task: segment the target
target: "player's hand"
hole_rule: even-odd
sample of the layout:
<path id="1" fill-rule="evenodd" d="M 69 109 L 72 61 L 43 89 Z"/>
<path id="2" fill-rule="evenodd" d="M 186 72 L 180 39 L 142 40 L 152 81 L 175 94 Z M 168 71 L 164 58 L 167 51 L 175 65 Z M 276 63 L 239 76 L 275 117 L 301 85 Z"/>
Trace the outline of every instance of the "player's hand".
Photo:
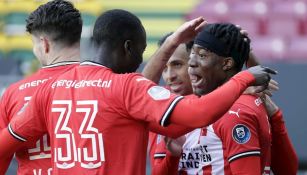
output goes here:
<path id="1" fill-rule="evenodd" d="M 263 95 L 261 98 L 263 102 L 265 105 L 268 116 L 271 117 L 279 110 L 279 108 L 272 100 L 268 95 Z"/>
<path id="2" fill-rule="evenodd" d="M 264 91 L 268 87 L 271 77 L 270 75 L 273 74 L 277 74 L 277 71 L 274 70 L 267 67 L 261 66 L 255 66 L 248 69 L 247 70 L 254 76 L 255 80 L 254 86 L 259 86 L 259 92 Z"/>
<path id="3" fill-rule="evenodd" d="M 271 79 L 269 83 L 267 88 L 261 92 L 262 86 L 251 86 L 246 89 L 243 93 L 243 94 L 247 94 L 256 95 L 260 97 L 266 95 L 270 96 L 271 97 L 275 91 L 279 90 L 278 82 L 272 79 Z"/>
<path id="4" fill-rule="evenodd" d="M 172 155 L 173 156 L 179 157 L 181 155 L 182 151 L 182 147 L 186 140 L 186 137 L 185 136 L 181 136 L 176 139 L 174 139 L 167 137 L 164 138 L 166 145 L 166 147 Z"/>
<path id="5" fill-rule="evenodd" d="M 200 17 L 196 18 L 186 22 L 183 24 L 170 36 L 168 37 L 177 45 L 194 40 L 195 37 L 202 29 L 207 23 L 203 17 Z"/>

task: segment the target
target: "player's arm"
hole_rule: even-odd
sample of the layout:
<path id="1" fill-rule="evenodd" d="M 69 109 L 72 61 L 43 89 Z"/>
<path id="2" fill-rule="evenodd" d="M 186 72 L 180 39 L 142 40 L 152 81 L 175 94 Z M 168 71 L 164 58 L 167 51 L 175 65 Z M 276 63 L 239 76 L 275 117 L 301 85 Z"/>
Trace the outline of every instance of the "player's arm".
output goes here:
<path id="1" fill-rule="evenodd" d="M 248 86 L 253 85 L 260 85 L 267 84 L 270 78 L 269 73 L 276 73 L 271 69 L 259 66 L 255 66 L 239 73 L 233 77 L 227 82 L 216 90 L 199 98 L 184 98 L 175 94 L 171 94 L 170 91 L 162 87 L 157 86 L 149 80 L 136 74 L 127 74 L 127 76 L 123 76 L 124 80 L 118 96 L 115 96 L 116 100 L 121 100 L 118 102 L 123 103 L 123 110 L 127 112 L 128 116 L 136 119 L 151 122 L 159 122 L 161 126 L 166 126 L 170 123 L 176 124 L 193 128 L 199 128 L 211 124 L 220 118 L 225 113 Z"/>
<path id="2" fill-rule="evenodd" d="M 4 155 L 0 157 L 0 174 L 5 174 L 8 169 L 9 166 L 15 152 L 19 147 L 20 146 L 19 143 L 22 144 L 12 137 L 12 135 L 10 135 L 6 127 L 0 131 L 0 155 Z"/>
<path id="3" fill-rule="evenodd" d="M 164 136 L 172 138 L 177 138 L 193 130 L 195 129 L 193 128 L 187 127 L 179 125 L 173 124 L 168 125 L 167 127 L 163 127 L 157 123 L 153 122 L 150 122 L 149 125 L 149 130 L 152 132 L 157 133 Z"/>
<path id="4" fill-rule="evenodd" d="M 0 131 L 0 151 L 1 163 L 4 162 L 6 162 L 18 149 L 19 148 L 25 143 L 17 139 L 9 132 L 9 128 L 5 128 Z M 3 165 L 2 163 L 1 166 Z M 2 172 L 2 169 L 1 170 Z"/>
<path id="5" fill-rule="evenodd" d="M 46 108 L 46 104 L 42 109 L 41 96 L 38 94 L 42 94 L 46 95 L 46 93 L 41 93 L 45 91 L 38 91 L 31 99 L 24 111 L 18 113 L 17 116 L 13 117 L 9 124 L 7 128 L 3 129 L 0 136 L 0 158 L 4 157 L 7 158 L 13 154 L 16 150 L 28 140 L 36 139 L 43 135 L 43 134 L 47 132 L 46 126 L 44 118 L 43 119 L 44 113 L 41 111 Z"/>
<path id="6" fill-rule="evenodd" d="M 279 110 L 276 114 L 272 116 L 271 120 L 272 132 L 272 162 L 271 160 L 272 168 L 274 174 L 285 175 L 293 175 L 297 174 L 298 166 L 298 159 L 296 153 L 288 135 L 286 128 L 285 123 L 282 116 L 282 112 Z"/>
<path id="7" fill-rule="evenodd" d="M 254 80 L 254 76 L 247 71 L 244 71 L 239 73 L 233 77 L 226 83 L 217 89 L 210 93 L 206 95 L 202 96 L 198 99 L 186 99 L 180 100 L 176 106 L 171 114 L 170 118 L 170 122 L 173 123 L 194 128 L 198 128 L 209 125 L 216 121 L 223 116 L 232 105 L 239 97 L 242 93 L 248 86 L 253 84 Z M 168 121 L 162 118 L 161 122 L 162 126 L 166 126 Z"/>
<path id="8" fill-rule="evenodd" d="M 151 174 L 154 175 L 167 175 L 178 174 L 178 170 L 179 156 L 173 156 L 166 148 L 165 139 L 162 138 L 163 136 L 155 134 L 156 133 L 150 133 L 150 139 L 149 151 L 151 166 Z"/>
<path id="9" fill-rule="evenodd" d="M 9 90 L 6 90 L 1 99 L 0 104 L 0 129 L 2 129 L 7 127 L 9 122 L 9 118 L 7 110 L 7 106 L 9 97 Z"/>
<path id="10" fill-rule="evenodd" d="M 203 18 L 199 17 L 199 18 L 194 19 L 185 23 L 181 26 L 170 36 L 169 36 L 159 49 L 153 55 L 145 66 L 142 73 L 145 77 L 151 80 L 156 83 L 158 83 L 162 74 L 164 67 L 173 53 L 179 45 L 179 44 L 193 40 L 193 39 L 196 35 L 202 28 L 205 24 L 205 22 Z"/>
<path id="11" fill-rule="evenodd" d="M 8 126 L 9 120 L 7 109 L 8 101 L 10 92 L 8 88 L 3 95 L 0 102 L 0 130 L 4 129 Z M 12 155 L 6 157 L 1 157 L 0 160 L 0 174 L 5 174 L 5 173 L 7 170 L 13 157 L 14 152 Z"/>
<path id="12" fill-rule="evenodd" d="M 260 65 L 260 64 L 259 60 L 258 60 L 253 52 L 250 52 L 249 55 L 248 61 L 246 62 L 246 66 L 247 68 L 255 66 Z"/>
<path id="13" fill-rule="evenodd" d="M 261 174 L 260 157 L 258 156 L 252 156 L 248 157 L 245 157 L 238 159 L 234 161 L 230 164 L 231 172 L 231 174 L 236 175 L 259 175 Z"/>
<path id="14" fill-rule="evenodd" d="M 180 157 L 172 156 L 167 150 L 166 155 L 164 158 L 154 158 L 154 165 L 152 168 L 152 175 L 177 175 L 178 173 L 178 166 Z"/>
<path id="15" fill-rule="evenodd" d="M 272 129 L 271 128 L 272 134 L 272 149 L 271 162 L 272 170 L 274 174 L 289 175 L 293 175 L 297 174 L 298 166 L 298 159 L 296 153 L 289 137 L 287 131 L 281 110 L 278 107 L 268 96 L 265 96 L 265 98 L 262 98 L 266 107 L 268 114 L 270 117 L 270 121 Z"/>

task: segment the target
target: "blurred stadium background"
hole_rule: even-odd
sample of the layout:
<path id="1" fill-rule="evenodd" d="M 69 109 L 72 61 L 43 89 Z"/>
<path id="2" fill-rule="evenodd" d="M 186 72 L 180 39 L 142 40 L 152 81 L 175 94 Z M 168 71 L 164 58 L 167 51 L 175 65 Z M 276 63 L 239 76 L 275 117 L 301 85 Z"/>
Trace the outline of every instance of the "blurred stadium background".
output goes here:
<path id="1" fill-rule="evenodd" d="M 128 10 L 140 17 L 147 32 L 147 38 L 148 46 L 144 54 L 145 63 L 157 48 L 157 42 L 161 36 L 176 29 L 181 24 L 185 21 L 194 17 L 203 16 L 210 22 L 230 22 L 241 25 L 243 29 L 247 29 L 252 40 L 253 51 L 262 63 L 278 70 L 279 74 L 275 78 L 280 84 L 280 91 L 273 96 L 275 100 L 283 110 L 289 133 L 293 142 L 299 158 L 300 164 L 300 174 L 307 174 L 307 139 L 306 135 L 307 131 L 307 96 L 306 92 L 307 88 L 307 39 L 307 0 L 74 0 L 76 7 L 81 11 L 84 22 L 84 26 L 82 36 L 82 54 L 86 51 L 87 45 L 95 19 L 102 12 L 109 9 L 120 8 Z M 46 2 L 46 0 L 0 0 L 0 95 L 8 85 L 32 73 L 40 67 L 32 52 L 32 43 L 30 37 L 25 31 L 25 20 L 30 12 L 37 8 L 39 5 Z M 14 161 L 7 174 L 15 174 L 16 164 Z"/>

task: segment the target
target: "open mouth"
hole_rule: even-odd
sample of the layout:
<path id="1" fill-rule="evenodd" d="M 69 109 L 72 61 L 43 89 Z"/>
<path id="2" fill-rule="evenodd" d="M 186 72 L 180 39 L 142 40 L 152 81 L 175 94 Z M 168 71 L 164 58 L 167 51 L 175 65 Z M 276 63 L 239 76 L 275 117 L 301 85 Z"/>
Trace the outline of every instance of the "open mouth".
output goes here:
<path id="1" fill-rule="evenodd" d="M 174 92 L 180 91 L 182 88 L 182 83 L 172 83 L 170 84 L 169 85 L 170 89 Z"/>
<path id="2" fill-rule="evenodd" d="M 194 74 L 190 74 L 190 80 L 193 87 L 198 87 L 202 84 L 203 80 L 201 76 Z"/>

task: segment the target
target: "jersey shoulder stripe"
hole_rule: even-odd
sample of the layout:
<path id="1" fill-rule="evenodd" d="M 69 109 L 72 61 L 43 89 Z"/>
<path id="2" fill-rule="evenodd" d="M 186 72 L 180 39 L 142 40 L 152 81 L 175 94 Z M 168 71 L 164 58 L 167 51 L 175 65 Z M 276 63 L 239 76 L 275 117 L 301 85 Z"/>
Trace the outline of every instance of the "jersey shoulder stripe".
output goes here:
<path id="1" fill-rule="evenodd" d="M 168 125 L 168 122 L 167 122 L 170 115 L 177 103 L 182 99 L 183 99 L 183 96 L 179 96 L 175 98 L 170 105 L 164 114 L 160 122 L 160 125 L 165 127 L 166 126 Z"/>
<path id="2" fill-rule="evenodd" d="M 229 163 L 230 162 L 243 157 L 252 156 L 260 156 L 261 154 L 260 150 L 254 150 L 252 151 L 248 151 L 239 153 L 228 158 Z"/>
<path id="3" fill-rule="evenodd" d="M 15 133 L 12 129 L 10 123 L 8 127 L 9 132 L 12 136 L 18 140 L 23 141 L 21 142 L 25 142 L 28 141 L 24 138 Z"/>
<path id="4" fill-rule="evenodd" d="M 162 158 L 166 157 L 166 153 L 155 153 L 154 155 L 154 159 L 161 158 Z"/>

